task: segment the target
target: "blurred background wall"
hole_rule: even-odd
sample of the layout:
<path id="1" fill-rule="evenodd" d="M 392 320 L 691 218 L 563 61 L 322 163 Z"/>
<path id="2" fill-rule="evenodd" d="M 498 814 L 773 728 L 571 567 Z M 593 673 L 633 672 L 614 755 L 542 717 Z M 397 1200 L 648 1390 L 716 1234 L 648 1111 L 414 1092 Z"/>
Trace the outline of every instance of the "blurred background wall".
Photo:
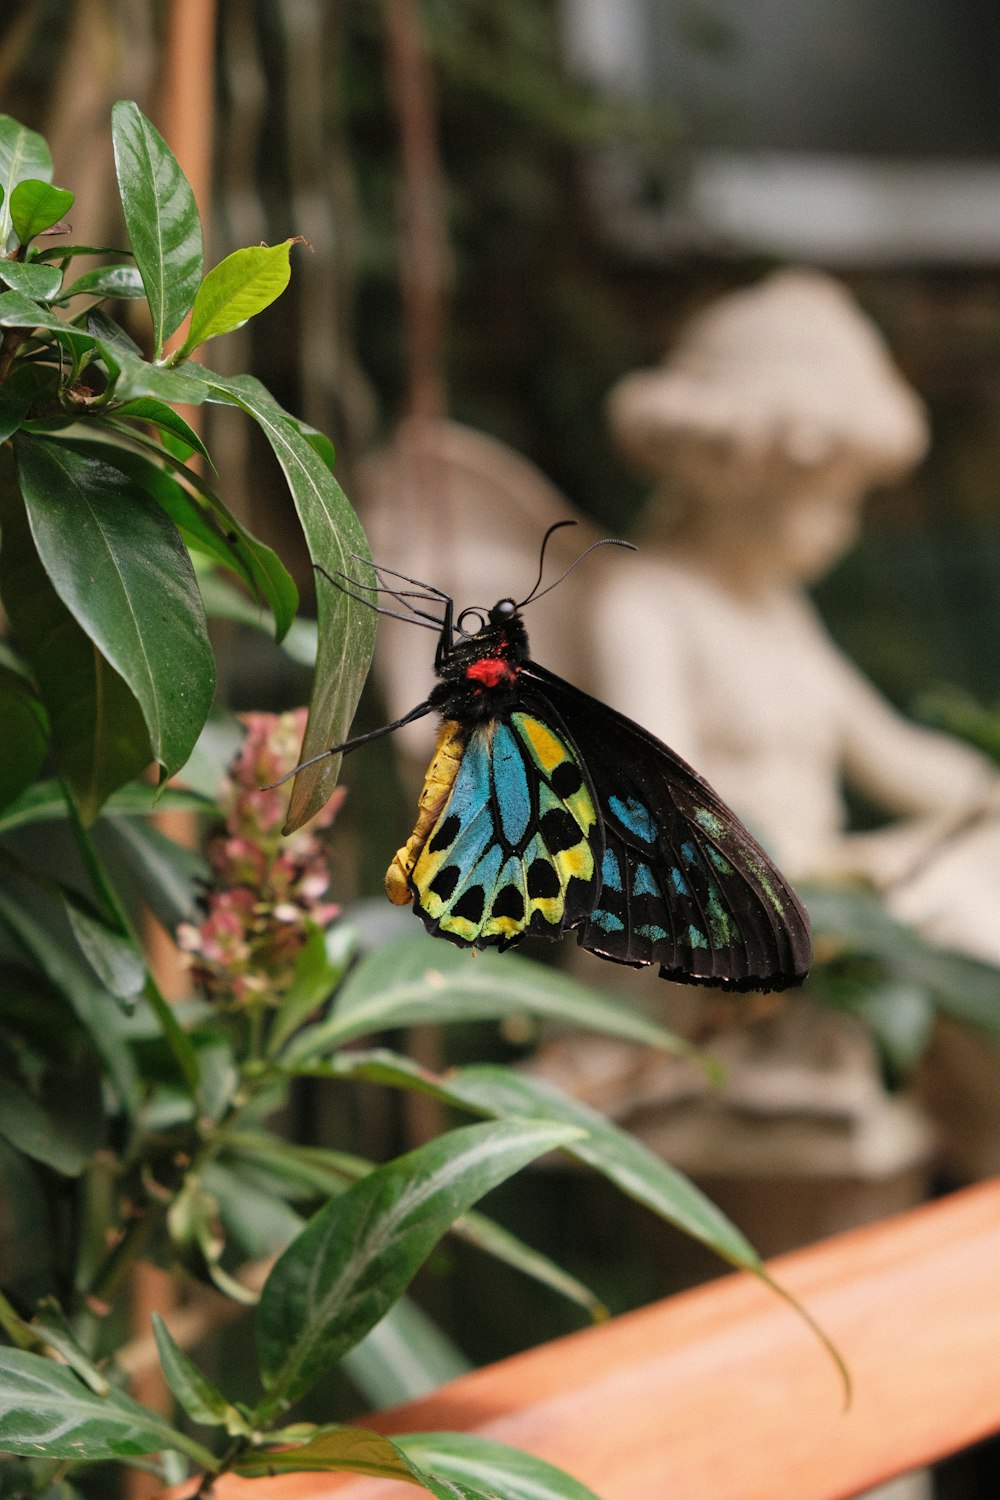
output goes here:
<path id="1" fill-rule="evenodd" d="M 166 0 L 23 0 L 0 18 L 2 107 L 51 137 L 58 175 L 96 218 L 111 171 L 107 113 L 114 97 L 133 95 L 160 125 L 184 115 L 183 80 L 209 68 L 215 95 L 209 237 L 214 260 L 238 244 L 304 233 L 313 249 L 299 254 L 288 298 L 212 355 L 235 366 L 249 357 L 282 398 L 336 438 L 345 486 L 360 455 L 426 393 L 451 415 L 513 444 L 605 528 L 627 529 L 643 490 L 615 456 L 603 421 L 602 398 L 621 372 L 657 361 L 682 319 L 712 296 L 792 260 L 835 271 L 878 322 L 903 370 L 931 406 L 932 453 L 910 482 L 872 502 L 864 543 L 820 588 L 820 603 L 834 633 L 897 703 L 911 705 L 935 683 L 956 684 L 988 702 L 1000 696 L 998 473 L 1000 381 L 1000 118 L 996 8 L 984 3 L 820 0 L 503 0 L 218 0 L 213 53 L 188 57 L 179 97 L 164 97 L 164 48 L 175 7 Z M 251 456 L 242 462 L 247 518 L 288 550 L 297 543 Z"/>

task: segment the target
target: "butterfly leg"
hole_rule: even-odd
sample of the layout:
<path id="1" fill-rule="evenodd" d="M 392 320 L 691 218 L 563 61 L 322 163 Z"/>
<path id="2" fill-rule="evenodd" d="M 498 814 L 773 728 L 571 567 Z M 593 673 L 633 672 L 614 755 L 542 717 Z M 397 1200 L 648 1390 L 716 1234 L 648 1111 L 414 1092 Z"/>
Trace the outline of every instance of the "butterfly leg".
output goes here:
<path id="1" fill-rule="evenodd" d="M 442 723 L 439 729 L 434 754 L 428 767 L 419 800 L 416 825 L 406 844 L 396 852 L 387 870 L 384 883 L 387 897 L 395 905 L 405 905 L 412 900 L 409 878 L 443 807 L 450 794 L 463 757 L 466 741 L 466 733 L 457 722 L 449 720 Z"/>

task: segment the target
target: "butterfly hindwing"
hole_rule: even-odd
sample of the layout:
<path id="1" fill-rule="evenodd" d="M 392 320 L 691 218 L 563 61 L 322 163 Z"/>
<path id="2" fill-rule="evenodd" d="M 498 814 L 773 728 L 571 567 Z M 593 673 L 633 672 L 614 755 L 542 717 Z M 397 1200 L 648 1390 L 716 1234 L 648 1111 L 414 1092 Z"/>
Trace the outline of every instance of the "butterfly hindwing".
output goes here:
<path id="1" fill-rule="evenodd" d="M 587 773 L 570 739 L 556 726 L 531 712 L 518 709 L 469 729 L 450 792 L 408 874 L 415 905 L 429 930 L 462 945 L 507 947 L 531 932 L 556 938 L 565 928 L 578 925 L 593 907 L 599 888 L 600 820 Z"/>
<path id="2" fill-rule="evenodd" d="M 604 839 L 601 855 L 601 892 L 582 924 L 579 937 L 582 946 L 600 956 L 629 965 L 659 964 L 663 976 L 734 989 L 779 989 L 802 980 L 810 962 L 809 920 L 794 892 L 734 814 L 685 762 L 636 724 L 533 663 L 523 662 L 519 679 L 524 703 L 540 717 L 547 715 L 564 725 L 588 774 L 600 810 Z"/>

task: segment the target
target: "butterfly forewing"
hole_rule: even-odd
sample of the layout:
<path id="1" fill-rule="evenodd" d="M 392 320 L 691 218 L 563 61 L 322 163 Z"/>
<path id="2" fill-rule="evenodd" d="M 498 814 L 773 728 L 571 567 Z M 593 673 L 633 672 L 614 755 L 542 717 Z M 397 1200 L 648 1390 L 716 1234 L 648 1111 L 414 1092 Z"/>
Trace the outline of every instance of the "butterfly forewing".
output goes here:
<path id="1" fill-rule="evenodd" d="M 736 989 L 778 989 L 802 981 L 811 957 L 808 919 L 795 893 L 733 813 L 689 766 L 642 728 L 533 663 L 524 662 L 519 676 L 524 700 L 540 716 L 548 712 L 569 727 L 581 762 L 585 765 L 600 809 L 605 840 L 601 860 L 601 894 L 583 922 L 578 939 L 586 949 L 613 961 L 634 965 L 658 963 L 664 977 Z"/>
<path id="2" fill-rule="evenodd" d="M 517 710 L 471 728 L 451 791 L 415 863 L 410 880 L 416 908 L 429 930 L 462 945 L 507 947 L 529 933 L 553 937 L 578 924 L 593 907 L 599 888 L 600 821 L 589 779 L 571 741 L 558 727 L 531 713 Z"/>

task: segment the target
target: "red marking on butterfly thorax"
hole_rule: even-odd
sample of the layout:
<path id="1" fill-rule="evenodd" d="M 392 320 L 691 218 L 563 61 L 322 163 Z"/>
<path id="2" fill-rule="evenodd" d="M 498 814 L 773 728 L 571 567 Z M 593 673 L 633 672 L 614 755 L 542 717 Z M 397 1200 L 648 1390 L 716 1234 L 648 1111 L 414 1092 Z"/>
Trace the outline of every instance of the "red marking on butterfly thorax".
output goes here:
<path id="1" fill-rule="evenodd" d="M 493 688 L 510 684 L 515 681 L 517 674 L 516 668 L 508 661 L 500 657 L 486 657 L 472 663 L 466 668 L 465 677 L 486 687 Z"/>

